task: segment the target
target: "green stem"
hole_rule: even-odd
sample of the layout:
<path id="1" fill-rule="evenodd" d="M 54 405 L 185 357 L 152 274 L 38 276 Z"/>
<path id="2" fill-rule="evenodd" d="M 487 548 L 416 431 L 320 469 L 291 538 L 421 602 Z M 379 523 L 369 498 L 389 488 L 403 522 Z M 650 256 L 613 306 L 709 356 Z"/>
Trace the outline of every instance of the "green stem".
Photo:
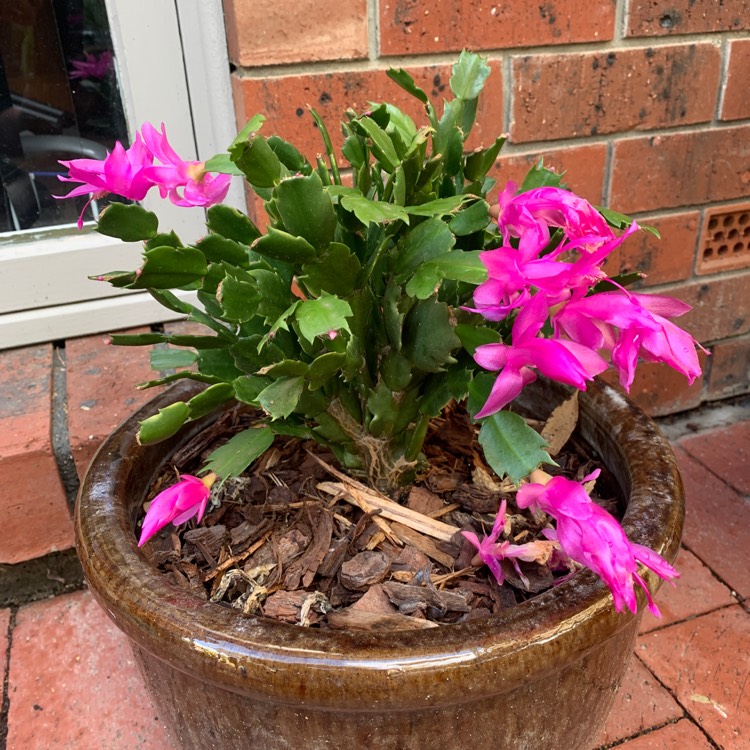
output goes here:
<path id="1" fill-rule="evenodd" d="M 430 421 L 430 417 L 423 414 L 420 418 L 416 425 L 404 457 L 408 462 L 416 461 L 419 454 L 423 447 Z"/>
<path id="2" fill-rule="evenodd" d="M 335 184 L 340 185 L 342 184 L 339 170 L 330 135 L 323 121 L 314 108 L 310 107 L 310 110 L 315 122 L 320 130 L 331 166 L 331 170 Z"/>

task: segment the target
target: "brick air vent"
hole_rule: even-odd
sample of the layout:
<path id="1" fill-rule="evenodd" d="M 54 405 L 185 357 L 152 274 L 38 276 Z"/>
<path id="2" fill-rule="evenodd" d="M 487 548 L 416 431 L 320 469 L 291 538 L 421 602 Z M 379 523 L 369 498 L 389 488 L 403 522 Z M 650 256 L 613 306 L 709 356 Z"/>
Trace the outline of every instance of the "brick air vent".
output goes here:
<path id="1" fill-rule="evenodd" d="M 701 242 L 701 253 L 697 273 L 705 274 L 750 267 L 750 204 L 736 205 L 730 210 L 726 207 L 707 210 Z"/>

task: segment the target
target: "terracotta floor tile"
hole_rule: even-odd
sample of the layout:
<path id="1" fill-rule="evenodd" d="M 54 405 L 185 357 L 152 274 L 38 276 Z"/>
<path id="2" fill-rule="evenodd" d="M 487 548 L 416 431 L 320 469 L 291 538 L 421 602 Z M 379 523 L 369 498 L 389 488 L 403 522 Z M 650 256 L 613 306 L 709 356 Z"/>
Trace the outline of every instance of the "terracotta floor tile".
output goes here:
<path id="1" fill-rule="evenodd" d="M 134 411 L 157 394 L 160 389 L 136 390 L 136 384 L 156 378 L 159 374 L 150 368 L 150 347 L 108 346 L 104 343 L 106 336 L 99 336 L 71 339 L 66 342 L 66 359 L 68 402 L 68 421 L 72 453 L 80 476 L 84 474 L 94 453 L 103 440 L 114 428 Z M 126 333 L 146 333 L 148 328 L 140 328 L 121 332 Z"/>
<path id="2" fill-rule="evenodd" d="M 684 711 L 638 659 L 633 658 L 626 673 L 603 731 L 597 741 L 596 746 L 604 745 L 633 736 L 647 729 L 664 724 L 683 716 Z"/>
<path id="3" fill-rule="evenodd" d="M 676 697 L 680 703 L 721 748 L 728 750 L 750 750 L 750 661 L 747 656 L 750 651 L 750 615 L 738 604 L 639 637 L 636 652 L 649 668 Z"/>
<path id="4" fill-rule="evenodd" d="M 3 524 L 0 563 L 15 564 L 71 547 L 74 541 L 73 528 L 65 495 L 52 449 L 51 434 L 51 412 L 53 348 L 46 345 L 11 350 L 0 353 L 0 381 L 4 387 L 0 399 L 0 485 L 14 489 L 4 493 L 0 501 Z M 18 481 L 32 476 L 34 480 Z"/>
<path id="5" fill-rule="evenodd" d="M 640 737 L 628 741 L 617 746 L 617 750 L 713 750 L 711 745 L 699 729 L 686 718 L 674 724 L 669 725 Z"/>
<path id="6" fill-rule="evenodd" d="M 704 466 L 678 447 L 676 454 L 685 485 L 687 510 L 683 543 L 743 598 L 750 598 L 750 565 L 747 560 L 750 547 L 750 503 L 724 482 L 715 476 Z"/>
<path id="7" fill-rule="evenodd" d="M 687 437 L 679 440 L 679 445 L 717 475 L 729 483 L 741 494 L 750 495 L 750 420 Z"/>
<path id="8" fill-rule="evenodd" d="M 119 632 L 88 592 L 84 591 L 29 605 L 19 609 L 13 634 L 9 684 L 8 750 L 153 750 L 171 750 L 175 748 L 148 697 L 124 635 Z"/>
<path id="9" fill-rule="evenodd" d="M 703 614 L 718 608 L 736 603 L 736 599 L 732 596 L 729 589 L 716 579 L 711 570 L 689 551 L 682 547 L 675 562 L 675 566 L 681 575 L 674 586 L 664 582 L 655 597 L 662 615 L 661 619 L 654 617 L 647 609 L 644 613 L 639 632 L 643 633 L 695 615 Z"/>

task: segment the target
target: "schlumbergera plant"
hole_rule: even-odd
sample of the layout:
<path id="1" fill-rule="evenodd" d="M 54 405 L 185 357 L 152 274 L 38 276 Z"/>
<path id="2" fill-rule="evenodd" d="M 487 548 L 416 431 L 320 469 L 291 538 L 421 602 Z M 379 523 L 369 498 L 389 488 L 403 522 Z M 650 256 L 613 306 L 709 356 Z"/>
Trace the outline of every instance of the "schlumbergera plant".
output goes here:
<path id="1" fill-rule="evenodd" d="M 121 288 L 144 289 L 168 309 L 206 327 L 206 336 L 159 333 L 111 336 L 120 345 L 171 344 L 152 353 L 154 369 L 177 371 L 148 383 L 146 387 L 188 378 L 207 384 L 205 390 L 185 402 L 174 403 L 140 424 L 140 443 L 160 441 L 233 399 L 258 408 L 266 417 L 214 452 L 201 478 L 188 476 L 156 497 L 143 524 L 141 544 L 164 525 L 202 517 L 214 480 L 239 475 L 281 435 L 312 439 L 329 447 L 347 471 L 385 493 L 411 480 L 424 466 L 423 446 L 430 422 L 450 404 L 468 399 L 468 410 L 481 424 L 478 438 L 490 468 L 520 486 L 516 504 L 547 513 L 557 524 L 544 532 L 569 558 L 598 572 L 613 590 L 615 606 L 636 609 L 633 581 L 642 584 L 637 561 L 668 578 L 677 573 L 653 551 L 629 543 L 616 520 L 591 500 L 579 482 L 546 474 L 539 467 L 552 462 L 538 433 L 507 406 L 538 373 L 579 389 L 612 364 L 627 389 L 639 357 L 669 364 L 692 380 L 700 373 L 694 339 L 667 319 L 690 309 L 676 300 L 626 291 L 627 278 L 608 278 L 601 267 L 608 255 L 639 227 L 617 212 L 596 208 L 564 187 L 561 176 L 537 164 L 519 187 L 509 182 L 492 210 L 486 198 L 495 184 L 489 176 L 505 137 L 467 154 L 466 144 L 490 68 L 480 56 L 463 52 L 449 79 L 453 97 L 438 110 L 404 70 L 390 70 L 388 76 L 423 105 L 428 123 L 420 126 L 392 104 L 372 104 L 365 113 L 346 112 L 341 164 L 323 121 L 312 111 L 327 153 L 311 164 L 297 148 L 277 136 L 261 136 L 262 115 L 254 116 L 225 153 L 204 163 L 183 161 L 168 144 L 165 131 L 145 125 L 128 150 L 118 145 L 104 161 L 67 161 L 75 195 L 112 193 L 138 201 L 154 186 L 176 204 L 207 206 L 207 235 L 192 245 L 158 227 L 157 216 L 136 204 L 113 203 L 100 214 L 97 231 L 144 245 L 144 263 L 138 270 L 94 277 Z M 500 560 L 536 560 L 538 541 L 521 545 L 499 540 L 506 523 L 504 501 L 490 535 L 481 540 L 470 531 L 465 534 L 500 583 L 503 578 Z M 232 175 L 242 176 L 263 200 L 270 224 L 264 233 L 241 211 L 222 204 Z"/>

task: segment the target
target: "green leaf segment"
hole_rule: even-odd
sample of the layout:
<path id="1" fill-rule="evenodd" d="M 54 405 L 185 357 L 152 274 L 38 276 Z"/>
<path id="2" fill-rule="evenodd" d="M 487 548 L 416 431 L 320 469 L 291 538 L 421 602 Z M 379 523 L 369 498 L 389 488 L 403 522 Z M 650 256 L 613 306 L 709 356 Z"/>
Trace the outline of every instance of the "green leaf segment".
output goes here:
<path id="1" fill-rule="evenodd" d="M 212 455 L 207 468 L 224 478 L 239 473 L 268 447 L 276 433 L 309 436 L 331 447 L 345 467 L 385 490 L 409 480 L 419 468 L 428 422 L 452 400 L 466 398 L 476 367 L 469 352 L 478 342 L 500 340 L 498 331 L 476 328 L 477 317 L 462 309 L 487 274 L 478 254 L 502 244 L 486 199 L 495 182 L 489 176 L 504 139 L 467 154 L 466 143 L 476 115 L 478 98 L 491 69 L 482 57 L 464 51 L 454 67 L 449 87 L 453 97 L 438 110 L 405 70 L 389 71 L 390 79 L 423 105 L 427 121 L 419 125 L 393 105 L 373 103 L 364 115 L 349 110 L 343 123 L 343 162 L 318 114 L 312 113 L 323 138 L 325 156 L 312 164 L 291 144 L 278 137 L 261 135 L 263 116 L 253 117 L 225 153 L 208 161 L 207 169 L 243 176 L 263 201 L 269 224 L 263 232 L 245 215 L 229 206 L 215 205 L 207 211 L 208 234 L 196 244 L 183 243 L 174 233 L 160 233 L 155 215 L 136 205 L 113 204 L 103 212 L 98 229 L 107 235 L 144 243 L 144 262 L 136 272 L 117 271 L 100 277 L 121 288 L 147 289 L 160 303 L 206 328 L 204 335 L 147 334 L 112 338 L 118 345 L 163 344 L 152 358 L 154 369 L 170 371 L 144 385 L 150 386 L 188 377 L 205 383 L 208 388 L 188 401 L 173 404 L 141 423 L 140 442 L 151 443 L 171 436 L 185 423 L 199 418 L 233 398 L 264 411 L 264 423 L 239 434 Z M 492 467 L 516 481 L 548 458 L 534 434 L 516 415 L 497 414 L 484 423 L 479 437 Z M 175 290 L 193 290 L 197 299 L 187 303 Z"/>

